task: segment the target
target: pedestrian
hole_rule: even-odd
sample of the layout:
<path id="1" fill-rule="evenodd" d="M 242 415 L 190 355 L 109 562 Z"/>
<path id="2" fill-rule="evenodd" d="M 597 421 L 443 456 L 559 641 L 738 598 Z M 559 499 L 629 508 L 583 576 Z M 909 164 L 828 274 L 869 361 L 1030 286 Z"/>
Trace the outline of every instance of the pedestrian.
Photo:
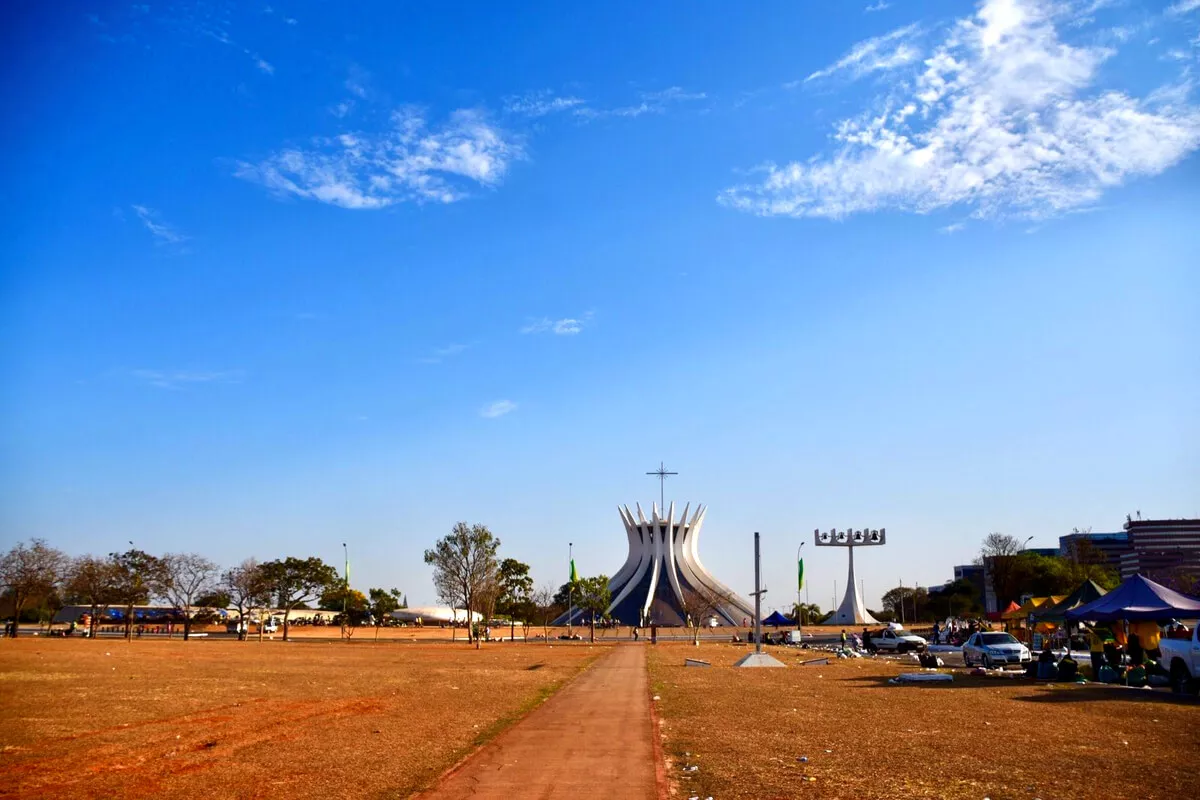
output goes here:
<path id="1" fill-rule="evenodd" d="M 874 653 L 874 646 L 872 642 L 871 635 L 868 629 L 865 626 L 862 633 L 862 638 L 864 649 L 869 653 Z"/>
<path id="2" fill-rule="evenodd" d="M 841 647 L 843 650 L 846 649 L 847 641 L 847 635 L 845 629 L 842 629 L 840 636 Z"/>

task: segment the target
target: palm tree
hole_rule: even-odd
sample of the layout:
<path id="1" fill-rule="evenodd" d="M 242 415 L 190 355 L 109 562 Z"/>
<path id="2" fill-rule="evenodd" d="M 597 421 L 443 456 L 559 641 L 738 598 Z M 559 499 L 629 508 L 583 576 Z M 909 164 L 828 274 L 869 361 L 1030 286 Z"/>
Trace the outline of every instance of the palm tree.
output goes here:
<path id="1" fill-rule="evenodd" d="M 822 618 L 823 614 L 819 606 L 815 604 L 797 603 L 792 606 L 792 616 L 802 625 L 808 625 Z"/>

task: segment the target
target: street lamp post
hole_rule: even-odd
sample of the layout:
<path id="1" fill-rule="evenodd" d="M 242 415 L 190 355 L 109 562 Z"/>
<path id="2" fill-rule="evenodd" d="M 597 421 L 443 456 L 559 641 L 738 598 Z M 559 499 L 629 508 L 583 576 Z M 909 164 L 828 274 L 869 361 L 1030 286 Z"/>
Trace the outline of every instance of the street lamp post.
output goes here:
<path id="1" fill-rule="evenodd" d="M 348 553 L 347 543 L 343 542 L 344 558 L 344 572 L 343 601 L 342 624 L 343 636 L 348 629 L 348 604 L 349 582 Z"/>

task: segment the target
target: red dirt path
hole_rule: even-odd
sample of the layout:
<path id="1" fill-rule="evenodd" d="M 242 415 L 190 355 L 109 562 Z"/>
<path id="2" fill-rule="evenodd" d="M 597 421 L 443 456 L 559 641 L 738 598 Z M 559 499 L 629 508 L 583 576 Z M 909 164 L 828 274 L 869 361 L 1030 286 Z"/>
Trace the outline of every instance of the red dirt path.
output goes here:
<path id="1" fill-rule="evenodd" d="M 659 796 L 661 776 L 657 770 L 649 699 L 645 647 L 624 644 L 616 648 L 519 723 L 509 729 L 445 777 L 438 786 L 420 797 L 430 800 L 458 800 L 462 798 L 502 798 L 506 800 L 600 797 L 608 799 L 651 800 Z"/>

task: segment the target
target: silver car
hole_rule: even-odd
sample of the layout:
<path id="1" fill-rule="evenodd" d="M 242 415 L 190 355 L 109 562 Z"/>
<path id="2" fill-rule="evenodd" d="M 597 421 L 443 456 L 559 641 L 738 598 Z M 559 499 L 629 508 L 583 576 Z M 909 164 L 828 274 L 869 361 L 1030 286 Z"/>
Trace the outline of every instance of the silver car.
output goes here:
<path id="1" fill-rule="evenodd" d="M 968 667 L 978 663 L 987 668 L 1009 664 L 1019 664 L 1031 661 L 1032 657 L 1028 648 L 1010 634 L 1002 632 L 976 632 L 962 646 L 963 661 Z"/>

